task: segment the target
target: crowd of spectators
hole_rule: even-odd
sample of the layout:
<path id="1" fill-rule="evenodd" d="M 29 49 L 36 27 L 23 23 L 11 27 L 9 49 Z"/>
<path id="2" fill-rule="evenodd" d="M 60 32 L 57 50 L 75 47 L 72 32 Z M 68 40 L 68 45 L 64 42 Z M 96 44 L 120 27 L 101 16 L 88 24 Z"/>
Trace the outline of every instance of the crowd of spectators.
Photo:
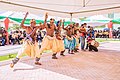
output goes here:
<path id="1" fill-rule="evenodd" d="M 26 36 L 26 32 L 24 31 L 18 30 L 14 30 L 16 31 L 12 31 L 8 34 L 9 38 L 9 44 L 13 45 L 18 44 L 19 44 L 19 45 L 23 43 L 23 40 Z M 6 40 L 7 32 L 5 29 L 1 29 L 3 30 L 0 30 L 0 46 L 3 46 L 7 44 L 7 38 Z M 37 34 L 36 38 L 38 42 L 42 42 L 43 37 L 45 34 L 44 30 L 42 33 L 42 31 L 38 31 Z"/>
<path id="2" fill-rule="evenodd" d="M 95 30 L 95 37 L 98 38 L 109 38 L 109 30 Z M 115 39 L 120 38 L 120 30 L 115 30 L 115 28 L 112 32 L 113 38 L 117 38 Z"/>
<path id="3" fill-rule="evenodd" d="M 22 44 L 23 40 L 26 36 L 26 32 L 25 31 L 15 30 L 16 31 L 12 31 L 8 34 L 9 38 L 9 44 L 13 45 L 16 44 Z M 94 37 L 97 38 L 109 38 L 109 30 L 94 30 Z M 0 46 L 2 46 L 6 45 L 7 39 L 6 40 L 7 32 L 4 28 L 0 30 Z M 45 34 L 45 31 L 38 31 L 37 34 L 36 38 L 39 43 L 43 41 L 42 40 Z M 112 32 L 113 36 L 113 38 L 117 39 L 118 37 L 120 40 L 120 30 L 115 30 L 115 28 Z"/>

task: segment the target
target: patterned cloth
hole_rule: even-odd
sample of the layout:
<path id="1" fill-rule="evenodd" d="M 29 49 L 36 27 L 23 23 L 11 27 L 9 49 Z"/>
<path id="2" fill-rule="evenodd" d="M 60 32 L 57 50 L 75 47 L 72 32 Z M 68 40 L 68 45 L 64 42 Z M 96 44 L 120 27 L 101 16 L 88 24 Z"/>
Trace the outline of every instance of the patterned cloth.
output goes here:
<path id="1" fill-rule="evenodd" d="M 75 49 L 76 45 L 76 39 L 72 37 L 73 38 L 71 38 L 67 36 L 66 37 L 64 40 L 64 44 L 66 49 L 73 50 Z"/>

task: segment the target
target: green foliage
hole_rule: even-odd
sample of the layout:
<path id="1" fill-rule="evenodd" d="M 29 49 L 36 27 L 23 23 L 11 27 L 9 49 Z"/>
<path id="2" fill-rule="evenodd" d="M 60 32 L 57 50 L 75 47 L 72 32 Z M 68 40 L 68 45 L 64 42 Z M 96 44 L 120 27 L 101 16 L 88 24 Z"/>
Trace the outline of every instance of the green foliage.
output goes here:
<path id="1" fill-rule="evenodd" d="M 14 24 L 11 28 L 14 30 L 20 29 L 21 28 L 18 24 Z"/>
<path id="2" fill-rule="evenodd" d="M 0 56 L 0 61 L 3 61 L 12 59 L 16 57 L 17 55 L 17 53 L 10 53 L 10 54 L 2 56 Z M 44 53 L 51 53 L 53 51 L 49 50 L 45 50 Z M 24 56 L 26 56 L 26 54 L 21 55 Z"/>
<path id="3" fill-rule="evenodd" d="M 84 18 L 79 18 L 81 21 L 86 19 L 88 17 L 82 17 Z"/>
<path id="4" fill-rule="evenodd" d="M 96 41 L 101 42 L 113 41 L 120 42 L 120 40 L 116 39 L 106 38 L 96 38 Z"/>
<path id="5" fill-rule="evenodd" d="M 15 58 L 17 54 L 15 52 L 14 54 L 12 53 L 7 55 L 1 56 L 0 57 L 0 61 L 2 61 L 9 60 Z M 21 56 L 27 56 L 25 54 Z"/>

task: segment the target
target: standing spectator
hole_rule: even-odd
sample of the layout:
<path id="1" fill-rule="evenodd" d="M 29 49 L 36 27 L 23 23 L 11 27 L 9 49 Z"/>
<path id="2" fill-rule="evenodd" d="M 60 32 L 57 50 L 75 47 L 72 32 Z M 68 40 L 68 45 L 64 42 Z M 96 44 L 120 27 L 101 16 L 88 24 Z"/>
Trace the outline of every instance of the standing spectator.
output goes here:
<path id="1" fill-rule="evenodd" d="M 6 34 L 7 32 L 4 28 L 2 31 L 2 45 L 3 47 L 6 43 Z"/>
<path id="2" fill-rule="evenodd" d="M 117 29 L 116 35 L 117 33 L 117 39 L 118 37 L 119 29 L 118 31 Z"/>
<path id="3" fill-rule="evenodd" d="M 39 48 L 40 47 L 40 43 L 41 43 L 43 38 L 41 33 L 42 32 L 38 31 L 37 36 L 37 40 L 39 44 Z"/>
<path id="4" fill-rule="evenodd" d="M 92 33 L 92 37 L 95 38 L 95 32 L 93 28 L 94 27 L 90 27 L 90 33 Z"/>
<path id="5" fill-rule="evenodd" d="M 11 40 L 11 44 L 14 45 L 15 43 L 15 30 L 12 34 Z"/>
<path id="6" fill-rule="evenodd" d="M 20 44 L 22 44 L 24 37 L 22 31 L 19 31 L 19 40 Z"/>
<path id="7" fill-rule="evenodd" d="M 23 31 L 23 35 L 25 39 L 26 36 L 26 31 Z"/>
<path id="8" fill-rule="evenodd" d="M 98 33 L 96 29 L 95 31 L 95 35 L 94 33 L 96 39 L 97 37 L 98 39 Z"/>
<path id="9" fill-rule="evenodd" d="M 85 28 L 87 24 L 85 23 L 81 25 L 80 32 L 80 38 L 81 46 L 81 50 L 83 50 L 84 52 L 85 40 L 86 32 L 86 28 Z"/>
<path id="10" fill-rule="evenodd" d="M 20 39 L 19 41 L 20 34 L 19 36 L 19 31 L 16 31 L 15 36 L 15 42 L 19 42 L 17 43 L 20 44 Z"/>
<path id="11" fill-rule="evenodd" d="M 99 33 L 99 38 L 102 38 L 103 34 L 102 30 L 100 30 Z"/>
<path id="12" fill-rule="evenodd" d="M 99 39 L 100 37 L 100 33 L 99 35 L 100 31 L 98 30 L 97 35 Z"/>
<path id="13" fill-rule="evenodd" d="M 104 29 L 102 36 L 103 34 L 103 38 L 107 37 L 106 36 L 106 31 Z"/>
<path id="14" fill-rule="evenodd" d="M 120 40 L 120 28 L 118 31 L 118 37 Z"/>
<path id="15" fill-rule="evenodd" d="M 6 42 L 6 36 L 2 35 L 2 44 L 0 45 L 4 46 Z"/>
<path id="16" fill-rule="evenodd" d="M 113 38 L 117 38 L 117 30 L 113 30 Z"/>
<path id="17" fill-rule="evenodd" d="M 9 35 L 9 44 L 11 44 L 12 40 L 12 36 L 13 32 L 11 31 Z"/>
<path id="18" fill-rule="evenodd" d="M 90 26 L 87 27 L 89 28 L 86 28 L 87 35 L 86 35 L 88 38 L 90 31 Z"/>
<path id="19" fill-rule="evenodd" d="M 109 33 L 106 29 L 105 34 L 105 38 L 109 38 Z"/>

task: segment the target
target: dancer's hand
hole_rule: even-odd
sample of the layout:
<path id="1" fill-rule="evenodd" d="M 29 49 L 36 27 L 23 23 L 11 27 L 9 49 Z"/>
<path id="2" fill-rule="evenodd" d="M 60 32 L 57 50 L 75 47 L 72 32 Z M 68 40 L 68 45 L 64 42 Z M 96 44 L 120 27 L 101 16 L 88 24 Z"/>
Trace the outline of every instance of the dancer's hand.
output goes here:
<path id="1" fill-rule="evenodd" d="M 29 13 L 27 12 L 25 15 L 25 19 Z"/>
<path id="2" fill-rule="evenodd" d="M 46 11 L 45 18 L 46 20 L 48 17 L 48 13 Z"/>
<path id="3" fill-rule="evenodd" d="M 22 21 L 20 26 L 24 29 L 28 28 L 25 26 L 24 27 L 24 23 L 26 19 L 26 18 L 29 13 L 27 12 L 25 15 L 24 19 Z"/>
<path id="4" fill-rule="evenodd" d="M 28 13 L 27 11 L 26 15 L 30 14 Z"/>

